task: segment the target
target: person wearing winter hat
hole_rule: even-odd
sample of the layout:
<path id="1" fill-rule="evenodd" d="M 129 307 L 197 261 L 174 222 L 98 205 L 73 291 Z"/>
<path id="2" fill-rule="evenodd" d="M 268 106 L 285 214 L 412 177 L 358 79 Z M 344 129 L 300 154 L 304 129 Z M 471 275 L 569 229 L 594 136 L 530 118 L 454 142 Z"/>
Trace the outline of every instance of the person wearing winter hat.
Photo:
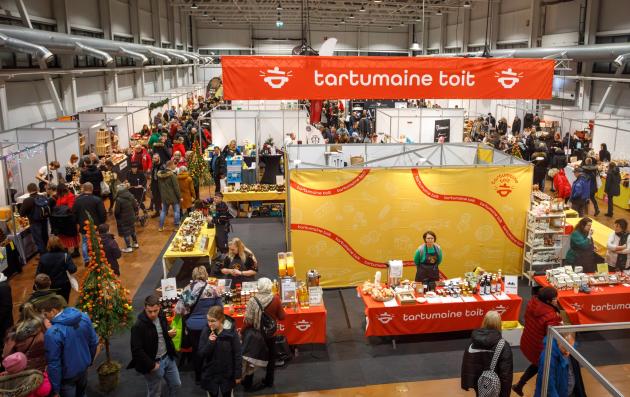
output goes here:
<path id="1" fill-rule="evenodd" d="M 21 352 L 16 352 L 6 357 L 2 362 L 2 364 L 5 370 L 0 376 L 13 375 L 19 374 L 27 369 L 27 358 L 25 354 Z M 31 393 L 27 394 L 18 394 L 28 397 L 45 397 L 49 395 L 51 391 L 51 384 L 45 371 L 43 373 L 43 379 L 39 385 L 33 385 L 32 381 L 36 377 L 25 377 L 23 381 L 30 383 L 28 389 Z M 29 370 L 34 374 L 40 374 L 40 372 L 36 370 Z"/>

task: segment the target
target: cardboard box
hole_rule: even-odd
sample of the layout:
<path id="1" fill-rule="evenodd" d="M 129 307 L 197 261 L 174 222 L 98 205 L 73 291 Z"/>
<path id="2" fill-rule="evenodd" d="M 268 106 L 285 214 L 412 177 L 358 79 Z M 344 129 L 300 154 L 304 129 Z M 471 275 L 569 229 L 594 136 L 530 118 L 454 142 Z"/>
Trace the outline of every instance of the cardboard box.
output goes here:
<path id="1" fill-rule="evenodd" d="M 521 337 L 524 327 L 518 322 L 508 321 L 503 323 L 502 336 L 512 347 L 516 346 L 520 346 L 520 341 Z M 506 329 L 506 327 L 514 327 L 510 328 Z"/>

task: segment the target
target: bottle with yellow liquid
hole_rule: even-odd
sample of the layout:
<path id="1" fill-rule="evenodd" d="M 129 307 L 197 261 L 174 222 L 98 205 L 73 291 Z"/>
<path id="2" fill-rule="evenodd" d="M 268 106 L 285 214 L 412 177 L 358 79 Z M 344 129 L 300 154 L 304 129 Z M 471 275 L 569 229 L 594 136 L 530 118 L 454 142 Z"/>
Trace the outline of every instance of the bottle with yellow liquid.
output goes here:
<path id="1" fill-rule="evenodd" d="M 295 275 L 294 259 L 293 254 L 292 252 L 287 252 L 286 255 L 286 275 L 290 277 L 294 277 Z"/>
<path id="2" fill-rule="evenodd" d="M 309 297 L 308 288 L 304 282 L 301 282 L 300 285 L 298 292 L 298 298 L 300 306 L 300 307 L 304 308 L 308 308 L 309 306 Z"/>
<path id="3" fill-rule="evenodd" d="M 285 277 L 287 274 L 287 264 L 286 253 L 282 252 L 280 252 L 276 255 L 278 255 L 278 265 L 279 277 Z"/>

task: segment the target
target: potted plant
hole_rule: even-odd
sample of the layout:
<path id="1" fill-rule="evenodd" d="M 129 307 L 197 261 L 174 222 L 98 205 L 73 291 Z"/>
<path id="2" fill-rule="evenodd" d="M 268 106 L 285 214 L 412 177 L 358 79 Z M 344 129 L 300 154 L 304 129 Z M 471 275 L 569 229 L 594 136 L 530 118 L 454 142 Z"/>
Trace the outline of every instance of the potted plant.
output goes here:
<path id="1" fill-rule="evenodd" d="M 105 392 L 113 391 L 118 384 L 121 363 L 112 360 L 110 349 L 110 339 L 114 333 L 126 329 L 131 325 L 129 320 L 132 308 L 128 290 L 122 287 L 119 277 L 113 272 L 108 262 L 100 239 L 91 216 L 84 226 L 88 243 L 89 261 L 85 277 L 82 281 L 82 286 L 77 307 L 89 315 L 91 319 L 96 332 L 105 347 L 106 359 L 97 369 L 100 387 Z"/>

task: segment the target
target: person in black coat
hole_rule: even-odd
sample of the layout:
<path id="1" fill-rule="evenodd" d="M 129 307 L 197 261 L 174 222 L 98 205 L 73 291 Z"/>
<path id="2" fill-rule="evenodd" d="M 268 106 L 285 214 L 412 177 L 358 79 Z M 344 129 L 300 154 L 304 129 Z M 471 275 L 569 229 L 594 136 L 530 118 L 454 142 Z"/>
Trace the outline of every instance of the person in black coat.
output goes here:
<path id="1" fill-rule="evenodd" d="M 215 193 L 220 192 L 220 180 L 227 175 L 227 163 L 225 157 L 222 155 L 220 147 L 216 146 L 214 148 L 213 156 L 210 162 L 210 166 L 212 174 L 213 179 L 215 184 Z"/>
<path id="2" fill-rule="evenodd" d="M 597 200 L 596 200 L 595 196 L 598 190 L 597 181 L 599 174 L 598 168 L 597 166 L 591 157 L 587 157 L 583 162 L 582 167 L 589 180 L 590 184 L 590 196 L 589 201 L 593 204 L 594 210 L 594 216 L 598 216 L 600 212 Z M 588 213 L 588 203 L 585 211 Z"/>
<path id="3" fill-rule="evenodd" d="M 103 176 L 101 170 L 98 169 L 96 164 L 93 164 L 91 159 L 87 158 L 84 163 L 85 169 L 81 171 L 80 179 L 80 183 L 83 184 L 87 182 L 91 183 L 93 187 L 93 194 L 98 197 L 102 196 L 101 195 L 101 183 L 103 180 Z"/>
<path id="4" fill-rule="evenodd" d="M 115 204 L 115 209 L 114 213 L 116 219 L 118 234 L 125 240 L 126 248 L 121 251 L 127 253 L 133 251 L 133 248 L 139 248 L 135 228 L 136 214 L 138 207 L 137 201 L 124 184 L 118 185 L 118 192 Z"/>
<path id="5" fill-rule="evenodd" d="M 158 154 L 154 154 L 152 158 L 151 179 L 150 189 L 151 191 L 151 200 L 149 208 L 155 211 L 151 217 L 153 218 L 158 216 L 161 210 L 162 205 L 161 202 L 161 198 L 158 183 L 158 172 L 164 169 L 164 164 L 166 163 L 161 163 L 161 159 Z"/>
<path id="6" fill-rule="evenodd" d="M 620 191 L 621 177 L 619 169 L 615 162 L 610 162 L 605 183 L 605 192 L 607 196 L 608 204 L 608 209 L 605 215 L 608 217 L 613 217 L 613 198 L 620 195 Z"/>
<path id="7" fill-rule="evenodd" d="M 109 233 L 109 225 L 105 223 L 98 226 L 98 231 L 105 254 L 110 267 L 116 275 L 120 276 L 120 267 L 118 261 L 122 254 L 120 249 L 113 235 Z"/>
<path id="8" fill-rule="evenodd" d="M 502 338 L 501 333 L 501 318 L 499 313 L 495 311 L 488 311 L 485 316 L 481 328 L 474 330 L 471 335 L 471 343 L 464 352 L 461 374 L 461 387 L 465 390 L 473 389 L 478 393 L 477 386 L 479 377 L 481 376 L 482 372 L 489 369 L 497 345 Z M 499 396 L 504 397 L 510 396 L 513 377 L 513 359 L 510 345 L 506 342 L 499 356 L 495 369 L 495 373 L 499 376 L 501 383 L 501 387 Z"/>
<path id="9" fill-rule="evenodd" d="M 521 119 L 516 115 L 513 121 L 511 129 L 511 133 L 514 135 L 520 133 L 521 129 Z"/>
<path id="10" fill-rule="evenodd" d="M 146 213 L 146 208 L 144 204 L 144 194 L 146 190 L 147 184 L 147 180 L 145 174 L 140 169 L 139 163 L 131 163 L 131 170 L 127 176 L 127 182 L 129 185 L 129 190 L 136 200 L 143 211 L 143 213 Z"/>
<path id="11" fill-rule="evenodd" d="M 604 162 L 610 162 L 611 160 L 611 155 L 609 151 L 607 149 L 607 145 L 604 143 L 601 144 L 601 149 L 599 152 L 599 161 Z"/>
<path id="12" fill-rule="evenodd" d="M 14 324 L 13 317 L 13 305 L 11 288 L 7 278 L 1 271 L 0 274 L 0 347 L 4 348 L 4 341 L 6 333 Z"/>
<path id="13" fill-rule="evenodd" d="M 161 396 L 162 378 L 166 381 L 169 391 L 168 395 L 176 395 L 181 386 L 181 382 L 176 363 L 177 356 L 174 344 L 171 338 L 175 336 L 178 331 L 169 328 L 165 317 L 161 310 L 159 298 L 154 295 L 149 295 L 144 302 L 144 310 L 138 314 L 137 319 L 131 330 L 131 340 L 130 340 L 132 359 L 127 368 L 133 368 L 145 377 L 149 396 Z"/>
<path id="14" fill-rule="evenodd" d="M 49 276 L 51 280 L 51 289 L 57 290 L 57 294 L 63 296 L 67 303 L 70 295 L 71 285 L 67 273 L 73 274 L 77 272 L 77 267 L 63 245 L 59 238 L 53 235 L 50 238 L 47 246 L 48 252 L 41 256 L 36 272 L 36 274 L 45 274 Z"/>
<path id="15" fill-rule="evenodd" d="M 222 306 L 213 306 L 208 310 L 207 323 L 202 330 L 199 342 L 198 354 L 203 359 L 201 379 L 201 386 L 212 397 L 221 395 L 225 397 L 231 396 L 232 390 L 240 382 L 242 375 L 242 350 L 239 335 L 236 329 L 235 321 L 225 317 Z"/>
<path id="16" fill-rule="evenodd" d="M 39 253 L 42 254 L 46 251 L 46 245 L 48 241 L 48 218 L 43 216 L 42 198 L 45 196 L 39 194 L 37 185 L 33 183 L 29 183 L 27 186 L 28 196 L 19 207 L 19 212 L 20 216 L 29 218 L 30 231 L 34 242 L 37 247 Z M 47 210 L 50 210 L 49 205 Z"/>
<path id="17" fill-rule="evenodd" d="M 81 190 L 81 194 L 76 198 L 72 209 L 75 221 L 79 228 L 82 239 L 82 250 L 83 260 L 86 265 L 89 261 L 88 254 L 86 232 L 84 228 L 86 222 L 91 217 L 95 225 L 98 225 L 106 222 L 107 216 L 103 202 L 101 198 L 93 195 L 93 188 L 92 183 L 88 182 L 82 185 Z"/>

